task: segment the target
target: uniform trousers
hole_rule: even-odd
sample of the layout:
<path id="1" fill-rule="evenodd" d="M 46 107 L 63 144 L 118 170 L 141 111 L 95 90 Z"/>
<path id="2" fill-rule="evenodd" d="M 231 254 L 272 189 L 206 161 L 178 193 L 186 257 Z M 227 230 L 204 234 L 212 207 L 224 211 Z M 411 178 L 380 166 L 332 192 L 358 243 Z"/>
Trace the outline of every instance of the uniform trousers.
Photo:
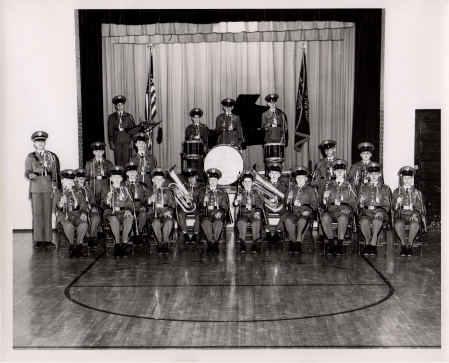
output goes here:
<path id="1" fill-rule="evenodd" d="M 301 214 L 297 213 L 291 213 L 286 216 L 284 223 L 288 233 L 291 242 L 302 242 L 302 236 L 308 221 L 310 220 L 312 214 L 311 213 L 307 216 L 302 215 L 302 211 Z M 297 228 L 296 237 L 295 235 L 295 224 Z"/>
<path id="2" fill-rule="evenodd" d="M 340 213 L 340 211 L 335 212 L 324 212 L 321 218 L 322 227 L 328 239 L 333 239 L 332 223 L 338 222 L 338 231 L 337 235 L 339 240 L 343 240 L 346 233 L 349 221 L 351 214 Z"/>
<path id="3" fill-rule="evenodd" d="M 381 230 L 385 219 L 388 218 L 386 214 L 381 218 L 375 218 L 375 211 L 368 210 L 365 215 L 359 215 L 359 222 L 360 228 L 367 244 L 369 244 L 373 235 L 377 242 L 377 237 Z M 372 230 L 371 232 L 370 223 L 372 224 Z"/>
<path id="4" fill-rule="evenodd" d="M 114 236 L 115 244 L 120 243 L 120 232 L 119 228 L 121 223 L 123 226 L 122 243 L 128 243 L 129 234 L 132 228 L 133 218 L 129 216 L 125 217 L 124 215 L 125 211 L 116 211 L 116 213 L 105 216 L 105 218 L 109 221 L 111 230 Z"/>
<path id="5" fill-rule="evenodd" d="M 90 212 L 89 215 L 91 224 L 90 227 L 89 237 L 97 237 L 99 222 L 100 224 L 100 217 L 98 213 L 96 212 Z"/>
<path id="6" fill-rule="evenodd" d="M 251 225 L 252 234 L 253 240 L 254 241 L 260 238 L 260 227 L 261 223 L 260 219 L 256 219 L 253 214 L 247 213 L 242 213 L 242 215 L 238 217 L 237 224 L 240 239 L 245 239 L 247 222 L 249 221 Z"/>
<path id="7" fill-rule="evenodd" d="M 225 212 L 220 217 L 216 217 L 217 212 L 213 213 L 209 212 L 207 217 L 203 216 L 201 219 L 201 225 L 208 241 L 213 242 L 218 241 L 220 234 L 222 230 L 225 217 Z"/>
<path id="8" fill-rule="evenodd" d="M 401 211 L 401 219 L 398 218 L 398 214 L 399 213 L 395 212 L 395 223 L 394 227 L 400 239 L 401 245 L 405 245 L 407 236 L 406 237 L 405 225 L 409 225 L 408 242 L 411 246 L 419 230 L 420 223 L 419 222 L 420 217 L 418 214 L 418 222 L 409 219 L 413 213 L 413 211 Z"/>
<path id="9" fill-rule="evenodd" d="M 148 214 L 147 217 L 151 222 L 152 227 L 158 243 L 165 243 L 169 242 L 170 238 L 170 234 L 172 230 L 173 226 L 173 217 L 167 217 L 162 214 L 165 212 L 159 211 L 158 214 L 158 218 L 155 218 L 155 213 Z M 161 232 L 161 226 L 163 226 L 162 229 L 162 235 Z"/>
<path id="10" fill-rule="evenodd" d="M 179 219 L 178 223 L 181 230 L 183 234 L 187 233 L 187 228 L 186 219 L 187 215 L 193 215 L 195 216 L 194 229 L 194 233 L 197 234 L 200 232 L 200 225 L 199 218 L 200 212 L 197 207 L 193 212 L 189 213 L 187 213 L 182 209 L 178 206 L 178 215 Z"/>
<path id="11" fill-rule="evenodd" d="M 115 148 L 115 165 L 123 166 L 128 162 L 129 156 L 129 142 L 118 142 L 114 144 Z"/>
<path id="12" fill-rule="evenodd" d="M 52 242 L 52 205 L 51 192 L 45 192 L 43 193 L 32 193 L 32 201 L 33 223 L 33 240 L 36 242 L 45 242 L 43 241 Z"/>
<path id="13" fill-rule="evenodd" d="M 70 213 L 67 220 L 63 219 L 58 224 L 62 225 L 65 234 L 70 244 L 73 245 L 74 241 L 74 227 L 77 227 L 77 244 L 82 246 L 83 241 L 88 229 L 88 225 L 87 222 L 82 220 L 79 213 Z"/>
<path id="14" fill-rule="evenodd" d="M 146 210 L 143 210 L 139 212 L 136 211 L 137 216 L 138 220 L 138 228 L 139 232 L 143 232 L 142 231 L 146 223 L 147 219 L 147 215 Z"/>

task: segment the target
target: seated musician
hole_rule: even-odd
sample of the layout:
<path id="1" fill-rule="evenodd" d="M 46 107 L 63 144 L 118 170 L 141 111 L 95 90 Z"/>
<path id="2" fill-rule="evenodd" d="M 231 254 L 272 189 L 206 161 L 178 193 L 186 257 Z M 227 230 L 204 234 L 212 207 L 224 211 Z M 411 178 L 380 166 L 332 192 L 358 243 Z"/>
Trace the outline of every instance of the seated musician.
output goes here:
<path id="1" fill-rule="evenodd" d="M 393 193 L 392 204 L 394 211 L 394 226 L 401 243 L 401 256 L 413 256 L 413 243 L 419 230 L 421 221 L 424 214 L 424 209 L 422 192 L 414 187 L 414 176 L 417 172 L 413 167 L 405 166 L 400 169 L 398 173 L 400 180 L 400 188 L 396 188 Z M 409 225 L 408 240 L 406 238 L 405 225 Z"/>
<path id="2" fill-rule="evenodd" d="M 318 193 L 319 195 L 323 193 L 326 180 L 326 176 L 327 178 L 333 177 L 332 163 L 336 160 L 335 154 L 336 148 L 336 142 L 332 140 L 325 140 L 321 142 L 320 147 L 322 151 L 326 156 L 325 158 L 321 159 L 317 162 L 312 180 L 318 180 Z"/>
<path id="3" fill-rule="evenodd" d="M 269 170 L 269 182 L 277 189 L 286 196 L 288 193 L 288 186 L 284 182 L 280 180 L 282 165 L 279 163 L 273 163 L 268 166 Z M 270 241 L 276 242 L 282 240 L 282 233 L 284 229 L 284 221 L 288 211 L 284 206 L 284 200 L 282 200 L 277 196 L 270 201 L 273 203 L 277 202 L 281 204 L 282 208 L 275 213 L 278 213 L 280 217 L 279 221 L 277 225 L 274 233 L 271 238 L 267 237 Z M 267 203 L 266 208 L 271 211 L 273 211 Z M 268 234 L 269 230 L 268 228 L 267 232 Z"/>
<path id="4" fill-rule="evenodd" d="M 346 170 L 348 162 L 344 160 L 335 160 L 331 165 L 336 175 L 336 179 L 327 182 L 327 186 L 323 186 L 323 192 L 319 195 L 322 206 L 325 210 L 321 217 L 322 227 L 329 241 L 329 253 L 339 255 L 343 253 L 342 245 L 347 229 L 349 220 L 353 215 L 357 207 L 356 200 L 356 194 L 353 186 L 350 182 L 346 180 Z M 337 233 L 338 235 L 338 241 L 336 247 L 334 243 L 332 227 L 333 222 L 338 222 L 338 228 Z"/>
<path id="5" fill-rule="evenodd" d="M 360 144 L 359 143 L 358 148 L 360 152 L 360 156 L 362 160 L 353 164 L 350 169 L 348 177 L 350 182 L 357 185 L 361 182 L 368 184 L 369 180 L 367 168 L 371 162 L 372 152 L 375 148 L 373 144 L 366 142 L 364 142 Z M 383 178 L 381 174 L 379 179 L 383 184 Z"/>
<path id="6" fill-rule="evenodd" d="M 240 179 L 243 187 L 242 191 L 235 196 L 234 205 L 239 207 L 239 212 L 237 220 L 237 225 L 239 234 L 240 248 L 240 253 L 245 253 L 246 251 L 245 239 L 247 222 L 251 223 L 252 236 L 253 240 L 252 247 L 252 253 L 257 253 L 257 243 L 260 242 L 260 229 L 263 206 L 261 197 L 258 191 L 253 189 L 254 172 L 250 170 L 246 170 L 242 174 Z"/>
<path id="7" fill-rule="evenodd" d="M 198 206 L 202 209 L 200 218 L 202 228 L 206 236 L 208 246 L 207 253 L 210 254 L 214 252 L 217 254 L 219 253 L 218 242 L 229 207 L 228 197 L 226 191 L 218 188 L 218 181 L 222 175 L 221 171 L 212 167 L 205 172 L 208 179 L 208 185 L 204 188 L 200 189 L 198 197 Z"/>
<path id="8" fill-rule="evenodd" d="M 288 139 L 286 136 L 288 131 L 287 128 L 287 122 L 285 114 L 280 109 L 276 108 L 276 103 L 279 96 L 273 93 L 266 96 L 265 100 L 270 109 L 263 113 L 262 116 L 261 128 L 265 130 L 265 136 L 264 140 L 265 144 L 270 143 L 283 143 L 286 147 L 288 143 Z"/>
<path id="9" fill-rule="evenodd" d="M 184 183 L 184 185 L 187 190 L 192 198 L 191 201 L 197 205 L 194 211 L 190 213 L 188 213 L 178 205 L 177 206 L 178 219 L 179 219 L 178 223 L 184 238 L 184 243 L 190 243 L 194 244 L 198 242 L 198 237 L 200 230 L 200 222 L 199 220 L 200 212 L 201 214 L 198 199 L 200 190 L 204 188 L 203 184 L 198 182 L 198 169 L 194 168 L 187 168 L 184 172 L 185 176 L 188 178 L 188 182 Z M 194 215 L 195 219 L 194 226 L 194 232 L 191 239 L 187 232 L 187 227 L 186 220 L 187 214 Z"/>
<path id="10" fill-rule="evenodd" d="M 128 162 L 125 166 L 125 171 L 127 178 L 125 184 L 129 191 L 130 196 L 132 196 L 133 204 L 133 211 L 136 214 L 138 223 L 137 224 L 139 233 L 141 233 L 146 223 L 147 217 L 146 209 L 142 202 L 143 197 L 146 186 L 138 180 L 138 174 L 137 170 L 138 166 L 135 162 Z"/>
<path id="11" fill-rule="evenodd" d="M 75 173 L 72 169 L 62 170 L 60 174 L 61 176 L 62 188 L 55 191 L 53 198 L 53 209 L 56 216 L 56 220 L 63 228 L 69 243 L 70 258 L 75 257 L 83 258 L 82 249 L 83 241 L 88 229 L 88 225 L 87 221 L 88 217 L 88 210 L 84 199 L 79 194 L 75 193 L 74 184 Z M 74 227 L 77 227 L 77 237 L 76 246 L 74 243 Z"/>
<path id="12" fill-rule="evenodd" d="M 137 153 L 129 158 L 129 162 L 135 163 L 138 167 L 138 180 L 147 186 L 151 186 L 151 179 L 150 175 L 152 170 L 157 167 L 157 161 L 154 155 L 148 150 L 148 145 L 149 137 L 145 132 L 140 132 L 133 135 L 133 139 L 135 143 L 137 149 Z"/>
<path id="13" fill-rule="evenodd" d="M 100 203 L 101 191 L 102 187 L 108 187 L 109 183 L 107 174 L 108 170 L 113 167 L 113 163 L 109 160 L 104 157 L 106 144 L 103 142 L 95 142 L 90 145 L 92 150 L 95 157 L 92 159 L 87 161 L 85 165 L 86 175 L 89 180 L 92 188 L 96 197 L 97 205 Z"/>
<path id="14" fill-rule="evenodd" d="M 241 123 L 239 116 L 232 113 L 233 108 L 235 104 L 235 100 L 228 98 L 222 100 L 221 104 L 224 112 L 216 117 L 216 131 L 220 134 L 218 144 L 229 144 L 240 149 L 242 145 L 243 139 L 243 133 Z"/>
<path id="15" fill-rule="evenodd" d="M 289 235 L 290 243 L 290 253 L 301 253 L 301 246 L 303 239 L 303 234 L 308 221 L 312 218 L 314 212 L 317 208 L 317 197 L 314 188 L 306 183 L 308 178 L 309 172 L 308 168 L 300 166 L 293 171 L 297 183 L 288 194 L 286 205 L 291 206 L 291 212 L 285 218 L 284 224 Z M 296 237 L 295 234 L 295 223 L 296 225 Z"/>
<path id="16" fill-rule="evenodd" d="M 88 241 L 89 247 L 96 247 L 98 240 L 98 227 L 100 223 L 100 217 L 98 207 L 94 193 L 93 189 L 86 182 L 86 176 L 87 174 L 85 169 L 78 169 L 74 171 L 75 175 L 75 187 L 76 193 L 80 194 L 85 201 L 88 209 L 88 219 L 90 223 L 90 228 L 89 237 L 91 237 L 92 241 Z"/>
<path id="17" fill-rule="evenodd" d="M 175 207 L 175 203 L 171 189 L 163 186 L 166 176 L 166 172 L 161 168 L 154 168 L 150 175 L 152 179 L 152 186 L 145 189 L 143 203 L 147 210 L 147 218 L 151 223 L 156 239 L 158 254 L 170 254 L 168 244 L 173 226 L 173 212 Z M 161 234 L 161 224 L 163 227 L 163 237 Z"/>
<path id="18" fill-rule="evenodd" d="M 388 221 L 388 213 L 390 209 L 391 197 L 391 191 L 389 187 L 381 182 L 381 164 L 372 162 L 367 167 L 368 176 L 370 181 L 366 184 L 362 183 L 358 189 L 358 198 L 357 202 L 361 209 L 358 218 L 361 231 L 365 240 L 365 248 L 364 255 L 377 255 L 377 250 L 376 246 L 378 236 L 382 228 L 384 221 Z M 372 232 L 370 226 L 370 221 L 372 225 Z"/>
<path id="19" fill-rule="evenodd" d="M 101 207 L 103 211 L 103 217 L 109 221 L 110 227 L 114 238 L 115 248 L 114 257 L 125 257 L 128 255 L 127 246 L 130 232 L 132 227 L 133 219 L 133 208 L 132 201 L 127 191 L 126 187 L 122 185 L 124 168 L 120 166 L 115 166 L 108 171 L 110 179 L 110 186 L 104 186 L 101 191 Z M 123 229 L 121 243 L 120 242 L 120 224 L 123 224 Z"/>

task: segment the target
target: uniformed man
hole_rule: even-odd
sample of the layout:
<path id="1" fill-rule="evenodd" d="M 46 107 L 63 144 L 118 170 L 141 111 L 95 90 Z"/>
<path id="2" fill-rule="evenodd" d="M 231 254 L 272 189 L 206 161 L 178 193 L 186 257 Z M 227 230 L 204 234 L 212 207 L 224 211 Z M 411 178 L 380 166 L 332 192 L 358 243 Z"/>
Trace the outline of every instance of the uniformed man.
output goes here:
<path id="1" fill-rule="evenodd" d="M 88 221 L 90 224 L 89 238 L 88 241 L 89 247 L 96 247 L 98 240 L 98 227 L 100 223 L 99 207 L 97 203 L 93 189 L 86 182 L 86 177 L 87 173 L 85 169 L 76 169 L 75 172 L 75 189 L 76 193 L 80 195 L 84 200 L 86 204 L 88 211 Z"/>
<path id="2" fill-rule="evenodd" d="M 218 142 L 218 144 L 228 144 L 241 149 L 242 144 L 243 140 L 243 133 L 241 123 L 239 116 L 232 113 L 233 108 L 235 104 L 235 99 L 227 98 L 222 100 L 221 104 L 224 112 L 216 117 L 216 130 L 220 135 Z"/>
<path id="3" fill-rule="evenodd" d="M 191 202 L 197 205 L 194 211 L 190 213 L 185 212 L 181 207 L 182 206 L 177 205 L 178 221 L 179 226 L 184 239 L 184 243 L 190 243 L 194 244 L 198 242 L 198 237 L 200 230 L 200 217 L 201 211 L 198 199 L 200 190 L 204 188 L 203 184 L 198 182 L 198 169 L 194 168 L 187 168 L 184 173 L 188 180 L 184 185 L 186 189 L 191 197 Z M 194 215 L 195 220 L 194 225 L 194 232 L 191 239 L 187 232 L 187 227 L 186 220 L 187 214 Z"/>
<path id="4" fill-rule="evenodd" d="M 113 163 L 109 160 L 104 157 L 105 150 L 106 144 L 103 142 L 93 142 L 90 146 L 95 157 L 92 159 L 87 161 L 85 167 L 87 177 L 90 181 L 90 184 L 94 192 L 98 206 L 101 201 L 101 191 L 103 187 L 109 187 L 108 174 L 109 169 L 113 168 Z"/>
<path id="5" fill-rule="evenodd" d="M 148 143 L 149 137 L 146 133 L 140 132 L 141 133 L 136 133 L 133 137 L 137 150 L 136 154 L 129 158 L 129 162 L 132 162 L 138 165 L 138 177 L 139 181 L 143 183 L 147 186 L 151 186 L 151 179 L 150 175 L 152 170 L 157 167 L 157 161 L 155 157 L 148 149 Z"/>
<path id="6" fill-rule="evenodd" d="M 400 178 L 400 188 L 396 188 L 393 193 L 392 204 L 394 211 L 394 227 L 398 235 L 401 242 L 401 256 L 413 256 L 413 243 L 419 230 L 421 221 L 424 221 L 425 211 L 425 207 L 423 203 L 423 199 L 422 192 L 414 187 L 414 176 L 417 172 L 413 167 L 405 166 L 399 170 L 398 174 Z M 405 225 L 409 225 L 408 241 L 406 238 Z"/>
<path id="7" fill-rule="evenodd" d="M 88 209 L 84 199 L 80 194 L 75 191 L 75 184 L 74 180 L 75 176 L 75 171 L 68 169 L 61 172 L 62 189 L 55 190 L 53 201 L 53 209 L 56 215 L 56 220 L 63 228 L 69 243 L 70 258 L 75 257 L 83 258 L 82 249 L 83 241 L 88 229 Z M 77 227 L 77 234 L 76 249 L 74 243 L 74 227 Z"/>
<path id="8" fill-rule="evenodd" d="M 246 234 L 246 226 L 248 221 L 250 222 L 251 226 L 253 242 L 252 245 L 252 253 L 257 253 L 257 243 L 260 242 L 260 226 L 263 207 L 261 196 L 257 191 L 253 189 L 254 172 L 251 170 L 245 170 L 242 174 L 240 179 L 243 187 L 242 191 L 235 196 L 234 205 L 239 207 L 239 212 L 237 220 L 237 225 L 239 234 L 240 250 L 241 254 L 246 252 L 245 238 Z"/>
<path id="9" fill-rule="evenodd" d="M 137 172 L 138 165 L 132 161 L 125 164 L 125 171 L 127 178 L 125 185 L 128 189 L 130 195 L 133 202 L 133 213 L 134 211 L 137 218 L 137 224 L 139 233 L 142 232 L 147 220 L 147 216 L 146 209 L 142 202 L 144 195 L 146 186 L 138 180 L 138 170 Z"/>
<path id="10" fill-rule="evenodd" d="M 313 179 L 319 179 L 318 188 L 318 194 L 323 194 L 326 178 L 334 178 L 332 167 L 332 163 L 336 160 L 335 152 L 336 150 L 336 146 L 337 142 L 333 140 L 325 140 L 321 142 L 320 147 L 322 151 L 327 156 L 324 158 L 319 160 L 316 165 Z"/>
<path id="11" fill-rule="evenodd" d="M 282 240 L 282 233 L 284 229 L 284 221 L 288 211 L 284 206 L 284 200 L 288 193 L 288 186 L 284 182 L 280 180 L 282 165 L 279 163 L 274 163 L 269 166 L 269 182 L 278 190 L 284 195 L 284 199 L 277 196 L 270 201 L 273 203 L 278 203 L 282 205 L 282 209 L 281 209 L 275 213 L 279 213 L 280 218 L 274 233 L 269 240 L 274 242 Z M 268 204 L 266 204 L 266 209 L 273 211 Z M 269 228 L 267 231 L 267 233 L 269 232 Z M 269 227 L 267 224 L 267 229 Z"/>
<path id="12" fill-rule="evenodd" d="M 52 190 L 58 189 L 59 160 L 55 153 L 45 150 L 46 141 L 48 134 L 43 131 L 38 131 L 33 133 L 31 137 L 36 152 L 29 153 L 26 158 L 25 165 L 25 175 L 30 181 L 30 186 L 29 197 L 32 201 L 33 225 L 33 239 L 35 248 L 48 247 L 56 247 L 52 241 Z"/>
<path id="13" fill-rule="evenodd" d="M 190 115 L 192 124 L 187 127 L 185 131 L 185 141 L 192 140 L 197 140 L 203 142 L 204 146 L 204 153 L 207 154 L 208 142 L 208 129 L 206 125 L 200 123 L 200 119 L 203 115 L 203 111 L 199 108 L 195 108 L 190 111 Z"/>
<path id="14" fill-rule="evenodd" d="M 345 234 L 347 230 L 349 220 L 353 215 L 356 210 L 357 204 L 355 188 L 346 178 L 346 170 L 348 162 L 344 160 L 335 160 L 331 165 L 335 173 L 336 179 L 329 181 L 327 186 L 323 185 L 323 192 L 319 195 L 322 206 L 325 210 L 321 217 L 322 227 L 329 241 L 329 253 L 339 255 L 343 253 L 342 246 Z M 336 247 L 334 243 L 332 225 L 333 221 L 338 223 L 338 241 Z"/>
<path id="15" fill-rule="evenodd" d="M 303 234 L 308 221 L 313 217 L 313 213 L 317 208 L 318 205 L 317 198 L 314 188 L 306 183 L 308 178 L 309 172 L 308 168 L 302 166 L 296 168 L 293 172 L 297 183 L 288 194 L 288 196 L 285 202 L 286 206 L 291 206 L 291 212 L 285 218 L 284 224 L 289 235 L 290 243 L 290 253 L 301 253 L 301 246 L 303 239 Z M 295 224 L 296 226 L 296 237 L 295 234 Z"/>
<path id="16" fill-rule="evenodd" d="M 367 167 L 371 162 L 372 153 L 375 148 L 373 144 L 366 142 L 358 144 L 358 148 L 360 152 L 360 156 L 362 160 L 353 164 L 350 169 L 348 177 L 350 182 L 358 186 L 360 182 L 367 184 L 369 180 Z M 383 184 L 383 178 L 381 173 L 380 180 Z"/>
<path id="17" fill-rule="evenodd" d="M 173 226 L 173 212 L 175 207 L 175 203 L 171 189 L 163 186 L 164 180 L 165 182 L 166 172 L 161 168 L 154 168 L 151 172 L 152 186 L 145 189 L 145 192 L 143 202 L 147 209 L 147 218 L 151 223 L 156 238 L 158 254 L 169 254 L 168 244 Z M 161 234 L 161 224 L 163 227 L 163 237 Z"/>
<path id="18" fill-rule="evenodd" d="M 127 191 L 126 187 L 122 185 L 124 169 L 120 166 L 115 166 L 108 171 L 110 179 L 110 187 L 104 186 L 101 191 L 101 207 L 103 210 L 103 217 L 109 221 L 110 226 L 115 242 L 115 248 L 114 257 L 125 257 L 128 255 L 127 246 L 130 232 L 132 227 L 133 219 L 133 206 L 132 201 Z M 120 242 L 120 224 L 123 224 L 123 229 L 121 243 Z"/>
<path id="19" fill-rule="evenodd" d="M 229 207 L 229 202 L 227 194 L 225 190 L 218 188 L 218 181 L 222 175 L 221 171 L 212 167 L 205 172 L 208 179 L 208 183 L 205 188 L 200 189 L 198 197 L 198 205 L 201 209 L 201 213 L 200 220 L 202 228 L 206 236 L 208 246 L 207 253 L 210 254 L 214 252 L 217 254 L 219 253 L 218 242 Z"/>
<path id="20" fill-rule="evenodd" d="M 131 145 L 131 137 L 127 130 L 135 125 L 134 119 L 132 115 L 124 111 L 126 99 L 124 96 L 118 95 L 113 98 L 112 102 L 115 106 L 116 112 L 108 116 L 108 136 L 110 147 L 110 149 L 115 151 L 115 165 L 123 166 L 128 161 L 129 155 L 129 149 Z"/>
<path id="21" fill-rule="evenodd" d="M 287 127 L 287 120 L 285 114 L 280 109 L 276 108 L 276 103 L 279 96 L 273 93 L 266 96 L 265 100 L 270 109 L 263 113 L 262 116 L 261 128 L 265 130 L 265 134 L 264 143 L 281 143 L 287 146 L 288 144 L 288 137 L 286 136 L 288 131 Z"/>
<path id="22" fill-rule="evenodd" d="M 384 221 L 388 221 L 388 213 L 390 209 L 391 201 L 391 191 L 389 187 L 381 182 L 381 165 L 372 161 L 367 167 L 369 183 L 360 185 L 358 189 L 358 197 L 357 202 L 360 207 L 358 219 L 361 231 L 365 240 L 365 248 L 364 255 L 377 255 L 377 250 L 376 246 L 378 236 L 382 228 Z M 370 223 L 372 224 L 372 230 L 371 232 Z"/>

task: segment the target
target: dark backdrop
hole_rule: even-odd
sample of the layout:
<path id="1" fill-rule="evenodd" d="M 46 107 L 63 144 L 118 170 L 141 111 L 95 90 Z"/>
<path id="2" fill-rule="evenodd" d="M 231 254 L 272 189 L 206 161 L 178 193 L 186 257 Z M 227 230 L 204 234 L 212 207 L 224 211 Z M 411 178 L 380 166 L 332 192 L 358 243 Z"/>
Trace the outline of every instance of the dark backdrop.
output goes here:
<path id="1" fill-rule="evenodd" d="M 372 142 L 376 148 L 373 154 L 373 161 L 379 161 L 380 121 L 381 20 L 382 9 L 266 9 L 209 9 L 191 10 L 179 9 L 177 10 L 79 10 L 81 86 L 83 141 L 83 164 L 93 156 L 89 146 L 93 141 L 104 141 L 103 110 L 101 23 L 108 23 L 132 25 L 158 23 L 209 23 L 246 21 L 334 21 L 351 22 L 356 23 L 354 109 L 353 117 L 352 162 L 359 160 L 358 143 L 366 141 Z"/>

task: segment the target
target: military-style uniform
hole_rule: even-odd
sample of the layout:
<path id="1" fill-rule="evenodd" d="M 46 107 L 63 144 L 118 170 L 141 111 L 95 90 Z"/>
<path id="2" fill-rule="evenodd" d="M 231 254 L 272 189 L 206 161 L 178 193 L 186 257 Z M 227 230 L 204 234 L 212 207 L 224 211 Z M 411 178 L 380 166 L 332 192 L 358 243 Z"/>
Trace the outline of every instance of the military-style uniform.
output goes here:
<path id="1" fill-rule="evenodd" d="M 185 131 L 185 140 L 198 140 L 203 142 L 205 147 L 207 148 L 208 144 L 208 130 L 207 126 L 201 123 L 197 126 L 193 124 L 188 125 Z"/>
<path id="2" fill-rule="evenodd" d="M 200 220 L 201 208 L 199 205 L 199 195 L 201 190 L 204 189 L 204 184 L 197 182 L 192 186 L 188 181 L 184 185 L 188 192 L 193 197 L 192 202 L 196 204 L 196 207 L 194 211 L 190 213 L 185 212 L 178 204 L 177 208 L 178 218 L 178 223 L 180 228 L 182 232 L 186 237 L 187 231 L 186 218 L 187 214 L 195 216 L 194 229 L 194 236 L 193 234 L 194 239 L 190 240 L 185 240 L 186 243 L 190 242 L 194 243 L 197 241 L 197 237 L 200 231 Z"/>
<path id="3" fill-rule="evenodd" d="M 151 152 L 147 151 L 145 154 L 137 153 L 129 158 L 129 162 L 132 162 L 138 165 L 138 180 L 148 186 L 152 185 L 150 174 L 153 169 L 157 168 L 157 162 L 155 156 Z"/>
<path id="4" fill-rule="evenodd" d="M 336 178 L 335 177 L 331 172 L 332 168 L 332 163 L 338 159 L 334 156 L 333 158 L 327 158 L 327 157 L 319 160 L 316 165 L 315 170 L 316 173 L 319 173 L 320 180 L 318 186 L 318 194 L 322 194 L 323 193 L 326 181 L 326 175 L 330 176 L 332 180 Z"/>
<path id="5" fill-rule="evenodd" d="M 198 204 L 201 209 L 201 225 L 208 241 L 213 243 L 217 242 L 223 227 L 223 224 L 225 220 L 227 211 L 229 210 L 228 197 L 226 191 L 223 189 L 217 188 L 213 190 L 209 188 L 203 188 L 199 190 L 198 199 Z M 207 195 L 208 201 L 205 206 L 204 200 Z M 217 213 L 221 213 L 221 217 L 217 217 Z M 205 214 L 207 209 L 207 215 Z"/>
<path id="6" fill-rule="evenodd" d="M 280 197 L 276 196 L 278 202 L 282 204 L 282 209 L 275 213 L 279 213 L 280 219 L 276 227 L 276 232 L 280 233 L 281 232 L 283 231 L 284 227 L 284 222 L 285 218 L 288 213 L 288 211 L 283 204 L 284 204 L 285 197 L 288 193 L 288 187 L 283 181 L 279 180 L 275 183 L 271 182 L 268 178 L 268 182 L 271 184 L 282 193 L 284 194 L 284 198 L 282 201 Z M 269 210 L 271 209 L 267 206 L 265 207 Z"/>
<path id="7" fill-rule="evenodd" d="M 109 185 L 108 176 L 108 171 L 113 167 L 113 163 L 107 159 L 102 156 L 100 159 L 96 157 L 92 159 L 87 161 L 85 165 L 86 174 L 86 178 L 90 179 L 90 185 L 94 191 L 97 203 L 98 204 L 100 203 L 101 189 Z M 104 150 L 106 145 L 105 143 L 101 142 L 94 142 L 89 146 L 94 150 Z"/>
<path id="8" fill-rule="evenodd" d="M 30 182 L 29 196 L 32 201 L 33 225 L 33 241 L 36 242 L 36 247 L 49 246 L 55 246 L 52 242 L 52 202 L 51 195 L 53 188 L 58 188 L 59 161 L 58 157 L 50 151 L 44 150 L 42 154 L 36 151 L 27 155 L 25 163 L 25 176 Z M 33 133 L 32 138 L 33 142 L 38 140 L 45 141 L 48 137 L 48 133 L 41 131 Z"/>
<path id="9" fill-rule="evenodd" d="M 371 160 L 365 161 L 361 160 L 361 161 L 354 163 L 351 167 L 348 176 L 349 181 L 357 186 L 360 182 L 365 184 L 369 182 L 368 171 L 368 167 L 372 162 Z M 358 145 L 358 150 L 359 148 L 360 153 L 366 152 L 370 152 L 372 155 L 372 152 L 375 148 L 373 144 L 365 142 Z M 379 178 L 379 181 L 383 183 L 383 179 L 382 174 Z M 357 175 L 359 180 L 356 180 Z"/>
<path id="10" fill-rule="evenodd" d="M 129 189 L 129 194 L 133 201 L 135 210 L 137 216 L 138 224 L 138 229 L 141 233 L 147 221 L 147 214 L 146 209 L 142 202 L 145 192 L 145 188 L 146 188 L 144 184 L 138 181 L 134 182 L 127 180 L 124 185 Z"/>
<path id="11" fill-rule="evenodd" d="M 241 123 L 239 116 L 231 113 L 229 115 L 225 112 L 217 116 L 216 121 L 216 127 L 215 129 L 220 135 L 218 142 L 218 144 L 228 144 L 232 145 L 236 147 L 241 147 L 243 140 L 243 133 Z M 235 102 L 233 99 L 225 99 L 221 102 L 224 107 L 230 107 L 234 106 Z"/>

